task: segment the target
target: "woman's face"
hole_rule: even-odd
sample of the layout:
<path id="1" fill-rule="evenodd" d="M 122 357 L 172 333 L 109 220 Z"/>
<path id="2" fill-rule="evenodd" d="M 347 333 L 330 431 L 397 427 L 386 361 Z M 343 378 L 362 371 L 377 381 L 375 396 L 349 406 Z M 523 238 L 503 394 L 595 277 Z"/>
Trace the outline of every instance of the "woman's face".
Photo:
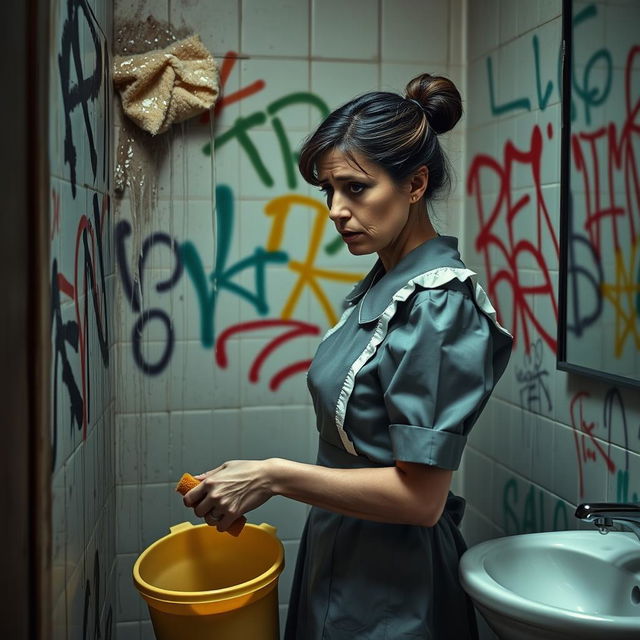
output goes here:
<path id="1" fill-rule="evenodd" d="M 395 265 L 399 259 L 416 246 L 415 241 L 417 237 L 413 232 L 414 225 L 410 213 L 411 203 L 418 199 L 410 178 L 403 184 L 396 183 L 385 169 L 358 153 L 354 153 L 355 162 L 335 148 L 321 156 L 317 169 L 321 189 L 326 195 L 330 217 L 352 254 L 361 255 L 377 252 L 387 269 Z M 423 211 L 422 217 L 427 220 Z"/>

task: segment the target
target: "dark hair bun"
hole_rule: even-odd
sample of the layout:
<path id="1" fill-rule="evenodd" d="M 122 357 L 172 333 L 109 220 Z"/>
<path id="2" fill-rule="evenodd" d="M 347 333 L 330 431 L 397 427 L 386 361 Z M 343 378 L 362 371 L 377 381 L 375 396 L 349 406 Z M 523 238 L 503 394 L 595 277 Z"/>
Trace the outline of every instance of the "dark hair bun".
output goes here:
<path id="1" fill-rule="evenodd" d="M 441 134 L 451 130 L 462 116 L 462 102 L 460 94 L 452 81 L 447 78 L 424 73 L 414 78 L 406 85 L 406 98 L 414 100 L 422 106 L 427 116 L 429 125 L 436 134 Z"/>

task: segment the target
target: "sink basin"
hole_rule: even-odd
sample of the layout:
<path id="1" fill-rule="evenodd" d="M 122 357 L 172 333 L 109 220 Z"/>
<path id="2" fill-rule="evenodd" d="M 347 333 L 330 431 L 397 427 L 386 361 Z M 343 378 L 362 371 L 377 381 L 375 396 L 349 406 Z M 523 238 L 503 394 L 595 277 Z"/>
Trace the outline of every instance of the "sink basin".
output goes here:
<path id="1" fill-rule="evenodd" d="M 640 542 L 634 534 L 614 531 L 604 535 L 595 531 L 566 531 L 518 535 L 486 541 L 469 549 L 461 558 L 460 575 L 462 585 L 494 631 L 504 640 L 627 640 L 640 639 Z"/>

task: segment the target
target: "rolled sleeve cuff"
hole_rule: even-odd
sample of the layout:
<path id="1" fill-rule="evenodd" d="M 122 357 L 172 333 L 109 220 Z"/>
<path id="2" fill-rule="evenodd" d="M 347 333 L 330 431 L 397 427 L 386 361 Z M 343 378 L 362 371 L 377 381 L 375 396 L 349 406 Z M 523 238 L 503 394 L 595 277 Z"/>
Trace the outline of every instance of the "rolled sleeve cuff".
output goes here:
<path id="1" fill-rule="evenodd" d="M 466 436 L 449 432 L 435 430 L 431 428 L 400 424 L 393 424 L 389 426 L 389 431 L 395 460 L 433 465 L 445 469 L 456 470 L 459 466 L 462 454 L 467 440 Z"/>

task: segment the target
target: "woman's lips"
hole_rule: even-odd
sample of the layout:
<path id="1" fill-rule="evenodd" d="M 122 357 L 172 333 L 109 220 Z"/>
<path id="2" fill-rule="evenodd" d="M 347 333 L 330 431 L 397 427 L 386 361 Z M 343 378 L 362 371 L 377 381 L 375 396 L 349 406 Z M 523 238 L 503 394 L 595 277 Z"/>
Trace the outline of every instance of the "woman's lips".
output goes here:
<path id="1" fill-rule="evenodd" d="M 350 243 L 355 241 L 359 239 L 363 234 L 360 232 L 354 232 L 346 231 L 341 233 L 343 239 L 346 243 Z"/>

